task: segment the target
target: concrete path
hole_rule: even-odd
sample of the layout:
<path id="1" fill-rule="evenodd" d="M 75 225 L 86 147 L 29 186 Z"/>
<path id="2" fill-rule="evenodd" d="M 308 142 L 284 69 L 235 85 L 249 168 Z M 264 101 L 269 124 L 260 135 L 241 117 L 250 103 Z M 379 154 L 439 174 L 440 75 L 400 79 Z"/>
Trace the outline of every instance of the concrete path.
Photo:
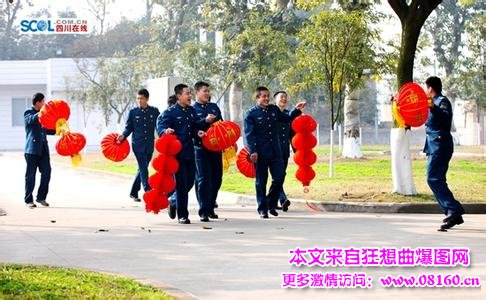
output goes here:
<path id="1" fill-rule="evenodd" d="M 0 262 L 42 264 L 82 268 L 123 275 L 160 286 L 181 298 L 220 299 L 349 299 L 393 299 L 403 297 L 417 299 L 486 299 L 486 288 L 384 288 L 379 286 L 378 277 L 386 275 L 455 274 L 480 278 L 482 287 L 486 285 L 486 217 L 482 215 L 466 215 L 464 224 L 446 233 L 436 232 L 441 215 L 391 214 L 316 213 L 311 211 L 290 212 L 268 220 L 259 219 L 253 207 L 243 207 L 228 203 L 222 198 L 218 201 L 222 207 L 217 211 L 222 219 L 209 223 L 200 223 L 196 217 L 195 200 L 190 200 L 193 206 L 190 212 L 193 225 L 180 225 L 169 219 L 165 211 L 157 215 L 144 213 L 143 204 L 135 204 L 126 197 L 131 181 L 122 177 L 98 175 L 55 165 L 48 200 L 52 206 L 48 208 L 27 209 L 23 204 L 23 178 L 25 163 L 20 156 L 0 155 L 0 207 L 8 213 L 0 218 Z M 367 268 L 289 267 L 289 249 L 316 247 L 320 248 L 341 247 L 469 247 L 471 252 L 471 267 L 441 268 L 437 267 L 393 268 L 371 267 Z M 283 289 L 281 272 L 334 272 L 343 273 L 364 272 L 374 278 L 374 287 L 370 289 Z"/>

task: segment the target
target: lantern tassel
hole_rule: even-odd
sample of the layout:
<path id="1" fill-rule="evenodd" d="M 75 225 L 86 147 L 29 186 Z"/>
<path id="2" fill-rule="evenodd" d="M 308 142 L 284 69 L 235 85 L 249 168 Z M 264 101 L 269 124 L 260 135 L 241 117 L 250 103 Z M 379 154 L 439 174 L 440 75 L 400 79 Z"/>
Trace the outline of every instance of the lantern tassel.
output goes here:
<path id="1" fill-rule="evenodd" d="M 82 161 L 82 158 L 80 154 L 78 153 L 71 155 L 71 162 L 73 167 L 78 167 Z"/>
<path id="2" fill-rule="evenodd" d="M 68 123 L 66 119 L 60 118 L 56 123 L 56 135 L 64 135 L 68 133 L 70 131 Z"/>

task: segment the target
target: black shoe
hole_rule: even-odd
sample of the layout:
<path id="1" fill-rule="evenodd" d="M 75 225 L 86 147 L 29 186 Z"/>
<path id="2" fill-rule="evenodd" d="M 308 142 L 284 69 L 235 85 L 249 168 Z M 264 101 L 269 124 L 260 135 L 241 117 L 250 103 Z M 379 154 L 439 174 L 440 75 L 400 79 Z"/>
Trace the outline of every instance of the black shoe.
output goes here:
<path id="1" fill-rule="evenodd" d="M 49 204 L 44 200 L 40 200 L 42 201 L 37 201 L 38 203 L 45 207 L 49 207 Z"/>
<path id="2" fill-rule="evenodd" d="M 275 209 L 271 209 L 270 208 L 269 213 L 274 216 L 278 216 L 278 214 L 276 210 Z"/>
<path id="3" fill-rule="evenodd" d="M 465 213 L 464 210 L 460 210 L 462 211 L 449 215 L 448 215 L 443 219 L 443 223 L 446 223 L 451 219 L 455 218 L 464 214 Z"/>
<path id="4" fill-rule="evenodd" d="M 219 207 L 217 202 L 215 202 L 214 207 L 217 208 Z"/>
<path id="5" fill-rule="evenodd" d="M 187 218 L 180 218 L 178 221 L 179 224 L 189 224 L 191 223 L 189 219 Z"/>
<path id="6" fill-rule="evenodd" d="M 209 215 L 209 218 L 212 219 L 218 219 L 219 217 L 217 214 L 213 213 Z"/>
<path id="7" fill-rule="evenodd" d="M 130 198 L 135 202 L 141 202 L 141 199 L 136 196 L 130 195 Z"/>
<path id="8" fill-rule="evenodd" d="M 268 219 L 269 218 L 268 214 L 264 213 L 261 213 L 260 216 L 260 218 L 264 219 Z"/>
<path id="9" fill-rule="evenodd" d="M 38 207 L 35 205 L 37 204 L 32 203 L 34 202 L 28 202 L 30 203 L 26 203 L 26 206 L 31 209 Z"/>
<path id="10" fill-rule="evenodd" d="M 278 210 L 282 210 L 282 207 L 280 206 L 278 206 L 274 209 Z"/>
<path id="11" fill-rule="evenodd" d="M 450 218 L 447 222 L 441 225 L 440 229 L 441 231 L 449 229 L 456 225 L 459 225 L 464 223 L 464 221 L 461 215 L 459 215 L 453 218 Z"/>
<path id="12" fill-rule="evenodd" d="M 200 220 L 202 222 L 210 222 L 209 218 L 206 216 L 205 217 L 201 217 Z"/>
<path id="13" fill-rule="evenodd" d="M 287 198 L 284 203 L 282 205 L 282 211 L 286 212 L 288 211 L 288 207 L 292 204 L 291 203 Z"/>
<path id="14" fill-rule="evenodd" d="M 171 219 L 175 219 L 176 217 L 176 207 L 171 205 L 169 205 L 168 214 L 170 218 Z"/>

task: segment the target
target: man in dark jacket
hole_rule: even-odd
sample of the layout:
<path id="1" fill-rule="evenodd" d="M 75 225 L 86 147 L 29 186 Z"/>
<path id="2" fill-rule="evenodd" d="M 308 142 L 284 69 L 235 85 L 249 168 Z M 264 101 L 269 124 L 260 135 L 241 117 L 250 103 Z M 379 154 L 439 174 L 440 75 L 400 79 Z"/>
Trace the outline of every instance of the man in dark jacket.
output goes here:
<path id="1" fill-rule="evenodd" d="M 130 197 L 136 202 L 140 202 L 138 195 L 142 183 L 145 192 L 152 190 L 148 182 L 148 167 L 154 151 L 155 129 L 157 117 L 159 116 L 159 111 L 156 107 L 148 106 L 149 92 L 145 89 L 140 89 L 137 94 L 137 99 L 138 106 L 130 110 L 126 123 L 124 132 L 119 136 L 118 141 L 121 142 L 131 134 L 132 134 L 132 149 L 138 164 L 138 170 L 133 183 L 130 193 Z"/>
<path id="2" fill-rule="evenodd" d="M 464 210 L 461 204 L 455 199 L 446 182 L 446 175 L 451 157 L 453 153 L 453 141 L 451 133 L 452 113 L 451 103 L 448 98 L 442 95 L 442 84 L 440 78 L 436 77 L 429 77 L 426 81 L 427 91 L 428 95 L 432 98 L 429 105 L 429 114 L 426 124 L 426 138 L 424 150 L 427 156 L 427 182 L 437 200 L 439 205 L 446 216 L 439 230 L 444 231 L 456 225 L 462 224 L 464 222 L 462 217 Z"/>
<path id="3" fill-rule="evenodd" d="M 53 130 L 47 130 L 41 127 L 39 120 L 39 112 L 45 103 L 45 99 L 44 95 L 40 93 L 36 93 L 33 97 L 32 102 L 32 108 L 24 112 L 24 120 L 26 136 L 26 141 L 24 154 L 27 165 L 25 179 L 25 195 L 24 200 L 27 207 L 32 208 L 37 207 L 33 200 L 33 192 L 35 185 L 36 172 L 38 168 L 41 175 L 41 180 L 37 195 L 36 201 L 42 205 L 47 207 L 49 205 L 46 201 L 51 173 L 50 156 L 46 134 L 54 135 L 57 131 Z"/>

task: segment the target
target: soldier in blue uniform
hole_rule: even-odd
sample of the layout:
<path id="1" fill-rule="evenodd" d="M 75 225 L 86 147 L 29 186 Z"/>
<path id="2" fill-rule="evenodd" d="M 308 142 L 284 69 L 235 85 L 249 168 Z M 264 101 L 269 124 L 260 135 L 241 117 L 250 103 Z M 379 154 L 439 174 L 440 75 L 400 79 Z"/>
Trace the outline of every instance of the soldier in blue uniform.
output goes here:
<path id="1" fill-rule="evenodd" d="M 51 173 L 50 156 L 46 134 L 54 135 L 56 131 L 42 128 L 38 118 L 39 112 L 45 103 L 45 96 L 41 93 L 37 93 L 33 96 L 32 103 L 32 108 L 24 111 L 24 121 L 26 136 L 26 141 L 24 155 L 27 165 L 25 179 L 25 195 L 24 200 L 27 207 L 32 208 L 37 207 L 33 200 L 33 193 L 35 185 L 36 172 L 38 168 L 41 174 L 41 178 L 36 200 L 39 203 L 43 206 L 50 206 L 46 201 L 49 185 Z"/>
<path id="2" fill-rule="evenodd" d="M 177 103 L 163 112 L 157 120 L 157 132 L 160 137 L 163 134 L 175 134 L 182 145 L 182 150 L 178 153 L 176 157 L 179 163 L 179 167 L 178 171 L 175 175 L 176 179 L 176 210 L 179 224 L 190 224 L 188 208 L 188 193 L 194 184 L 195 171 L 194 150 L 193 138 L 197 135 L 201 137 L 204 135 L 204 131 L 199 130 L 207 120 L 197 120 L 195 109 L 191 105 L 191 92 L 188 86 L 184 84 L 179 84 L 174 88 L 177 99 Z"/>
<path id="3" fill-rule="evenodd" d="M 290 155 L 290 149 L 291 145 L 290 141 L 295 134 L 291 128 L 291 123 L 295 117 L 289 122 L 279 122 L 278 126 L 279 132 L 279 139 L 282 151 L 282 155 L 284 166 L 284 170 L 287 171 L 288 162 Z M 290 111 L 286 108 L 288 101 L 288 94 L 284 91 L 279 91 L 274 94 L 275 103 L 284 114 L 290 115 Z M 286 194 L 282 186 L 282 190 L 279 196 L 279 201 L 282 206 L 277 209 L 281 209 L 285 212 L 288 211 L 288 207 L 289 207 L 291 203 Z M 286 173 L 284 173 L 284 181 L 285 177 Z"/>
<path id="4" fill-rule="evenodd" d="M 451 133 L 452 114 L 452 109 L 451 104 L 448 98 L 442 95 L 442 84 L 440 78 L 436 77 L 430 77 L 426 80 L 427 94 L 432 98 L 429 105 L 429 115 L 426 124 L 426 138 L 424 150 L 427 156 L 427 182 L 437 200 L 439 205 L 446 216 L 439 230 L 444 231 L 456 225 L 462 224 L 464 222 L 462 217 L 464 210 L 461 204 L 455 199 L 446 182 L 446 175 L 451 157 L 453 153 L 453 141 Z"/>
<path id="5" fill-rule="evenodd" d="M 155 107 L 148 105 L 149 93 L 145 88 L 138 91 L 136 101 L 137 99 L 138 106 L 129 111 L 128 118 L 126 122 L 125 129 L 118 139 L 118 142 L 121 142 L 133 133 L 132 138 L 132 149 L 138 164 L 138 169 L 130 192 L 130 196 L 136 203 L 141 201 L 138 195 L 142 184 L 145 192 L 150 191 L 151 188 L 148 182 L 148 167 L 154 151 L 154 141 L 155 137 L 154 133 L 156 124 L 157 117 L 159 116 L 159 110 Z"/>
<path id="6" fill-rule="evenodd" d="M 279 142 L 278 129 L 279 122 L 285 122 L 290 123 L 291 119 L 301 114 L 301 109 L 305 108 L 305 102 L 298 103 L 295 108 L 288 114 L 281 112 L 277 106 L 269 103 L 270 96 L 269 91 L 266 87 L 258 87 L 255 92 L 256 105 L 250 108 L 247 112 L 244 119 L 244 128 L 246 143 L 249 150 L 251 162 L 255 163 L 256 171 L 256 195 L 258 206 L 257 210 L 261 218 L 268 218 L 268 212 L 274 216 L 278 216 L 276 209 L 284 178 L 285 173 L 281 147 Z M 266 187 L 269 169 L 272 176 L 272 182 L 267 196 L 266 192 Z"/>
<path id="7" fill-rule="evenodd" d="M 201 222 L 207 222 L 211 219 L 217 219 L 218 217 L 214 210 L 218 192 L 221 186 L 223 170 L 222 163 L 222 153 L 208 150 L 203 146 L 201 138 L 196 137 L 195 142 L 196 176 L 195 186 L 197 199 L 199 204 L 199 214 Z M 221 112 L 218 106 L 214 103 L 209 102 L 210 96 L 209 84 L 205 82 L 199 81 L 194 86 L 196 98 L 196 102 L 192 105 L 195 109 L 197 119 L 204 119 L 209 116 L 210 123 L 204 123 L 203 130 L 207 130 L 213 122 L 222 120 Z"/>

